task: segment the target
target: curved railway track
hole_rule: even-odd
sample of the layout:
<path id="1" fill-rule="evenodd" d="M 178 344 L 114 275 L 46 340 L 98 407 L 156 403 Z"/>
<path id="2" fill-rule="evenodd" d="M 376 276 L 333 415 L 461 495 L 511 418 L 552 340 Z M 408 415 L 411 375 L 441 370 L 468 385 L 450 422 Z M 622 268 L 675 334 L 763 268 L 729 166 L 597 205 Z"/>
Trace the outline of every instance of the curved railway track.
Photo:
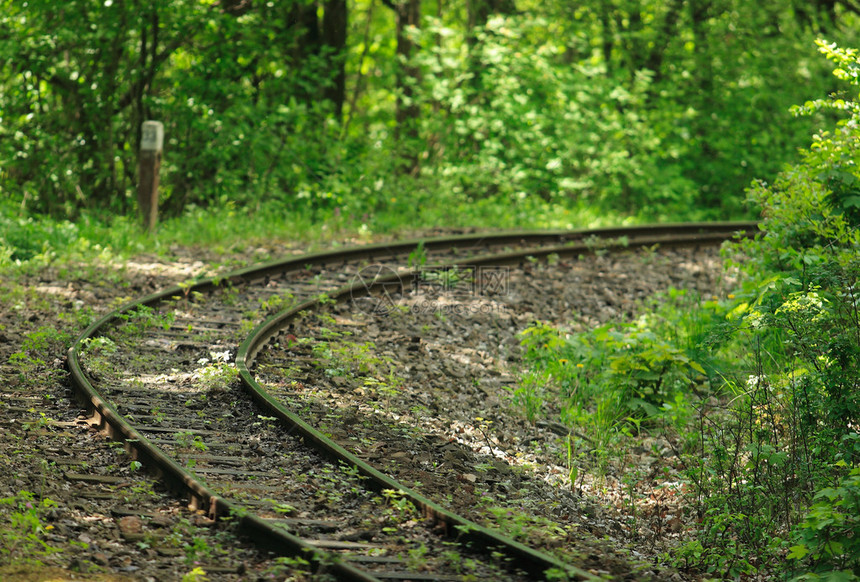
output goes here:
<path id="1" fill-rule="evenodd" d="M 433 552 L 459 552 L 469 557 L 472 575 L 485 578 L 532 580 L 564 575 L 571 579 L 596 580 L 596 576 L 463 518 L 389 476 L 331 439 L 290 407 L 288 399 L 264 387 L 254 373 L 255 360 L 266 346 L 278 342 L 294 319 L 335 302 L 355 301 L 369 295 L 378 309 L 390 308 L 392 297 L 409 291 L 428 267 L 465 269 L 478 278 L 484 268 L 525 263 L 551 256 L 573 256 L 633 247 L 714 245 L 740 233 L 750 234 L 756 227 L 751 223 L 707 223 L 561 232 L 513 232 L 453 237 L 351 248 L 307 255 L 247 268 L 222 277 L 184 283 L 122 306 L 88 327 L 68 351 L 68 363 L 76 389 L 102 427 L 115 439 L 124 441 L 134 457 L 214 519 L 231 519 L 239 532 L 271 551 L 310 559 L 318 570 L 344 580 L 460 580 L 461 568 L 438 563 L 431 571 L 416 571 L 405 556 L 418 545 Z M 242 386 L 241 395 L 232 387 L 237 376 Z M 171 353 L 167 370 L 163 353 Z"/>

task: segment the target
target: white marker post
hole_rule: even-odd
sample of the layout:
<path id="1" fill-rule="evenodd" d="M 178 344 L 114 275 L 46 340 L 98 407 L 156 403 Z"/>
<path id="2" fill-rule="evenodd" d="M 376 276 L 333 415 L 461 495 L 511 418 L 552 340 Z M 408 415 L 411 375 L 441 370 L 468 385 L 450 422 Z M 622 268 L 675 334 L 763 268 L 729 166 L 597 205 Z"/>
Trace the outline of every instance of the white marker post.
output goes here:
<path id="1" fill-rule="evenodd" d="M 139 156 L 139 171 L 138 200 L 143 220 L 144 229 L 148 232 L 152 232 L 157 222 L 158 212 L 158 197 L 159 173 L 163 144 L 164 134 L 163 123 L 156 121 L 145 121 L 142 125 L 142 135 Z"/>

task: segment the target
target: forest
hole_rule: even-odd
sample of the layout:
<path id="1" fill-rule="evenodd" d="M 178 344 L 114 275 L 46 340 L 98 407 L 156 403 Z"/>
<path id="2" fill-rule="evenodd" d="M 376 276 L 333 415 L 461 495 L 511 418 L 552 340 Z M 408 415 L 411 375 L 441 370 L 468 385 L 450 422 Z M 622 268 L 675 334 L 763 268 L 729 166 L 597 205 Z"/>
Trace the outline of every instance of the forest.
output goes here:
<path id="1" fill-rule="evenodd" d="M 761 221 L 762 235 L 726 246 L 726 264 L 737 277 L 737 288 L 725 298 L 662 295 L 642 318 L 577 334 L 538 322 L 520 335 L 528 369 L 510 399 L 532 422 L 537 410 L 566 425 L 573 423 L 608 457 L 647 431 L 669 431 L 683 442 L 686 492 L 699 517 L 697 527 L 665 562 L 708 579 L 860 580 L 860 319 L 857 294 L 860 236 L 860 103 L 860 3 L 855 0 L 582 0 L 464 0 L 150 0 L 0 0 L 0 271 L 8 298 L 34 274 L 75 262 L 93 265 L 142 253 L 166 255 L 179 246 L 226 255 L 266 239 L 298 242 L 368 241 L 423 229 L 478 228 L 580 228 L 626 224 L 747 219 Z M 158 228 L 144 233 L 136 201 L 142 122 L 158 120 L 164 125 Z M 8 360 L 21 374 L 33 373 L 33 353 L 23 347 Z M 50 345 L 65 350 L 76 326 L 67 320 Z M 10 299 L 2 301 L 1 333 L 16 316 Z M 35 332 L 22 332 L 25 345 L 35 345 Z"/>
<path id="2" fill-rule="evenodd" d="M 723 218 L 745 214 L 743 191 L 754 178 L 772 179 L 823 122 L 822 116 L 792 117 L 791 106 L 846 91 L 816 52 L 815 38 L 851 47 L 857 7 L 851 0 L 781 1 L 762 6 L 731 0 L 548 2 L 472 0 L 462 3 L 380 0 L 358 1 L 71 1 L 62 4 L 35 0 L 4 3 L 0 24 L 0 184 L 6 221 L 35 216 L 78 222 L 83 218 L 104 223 L 134 213 L 138 147 L 143 120 L 161 120 L 166 134 L 161 172 L 161 211 L 164 218 L 240 206 L 252 213 L 386 223 L 385 216 L 424 216 L 427 222 L 450 225 L 462 215 L 489 223 L 531 222 L 530 214 L 555 223 L 566 212 L 650 219 Z"/>

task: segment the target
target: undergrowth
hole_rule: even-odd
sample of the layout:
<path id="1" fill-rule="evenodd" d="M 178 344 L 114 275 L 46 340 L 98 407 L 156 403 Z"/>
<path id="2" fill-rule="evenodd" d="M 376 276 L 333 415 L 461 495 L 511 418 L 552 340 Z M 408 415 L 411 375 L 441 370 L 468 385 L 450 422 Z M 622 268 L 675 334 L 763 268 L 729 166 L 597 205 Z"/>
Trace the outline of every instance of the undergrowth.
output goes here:
<path id="1" fill-rule="evenodd" d="M 750 205 L 762 211 L 762 234 L 726 246 L 727 266 L 742 274 L 735 292 L 717 300 L 697 298 L 679 291 L 671 292 L 635 321 L 611 323 L 583 333 L 568 333 L 539 323 L 521 333 L 528 369 L 510 397 L 530 421 L 549 418 L 568 428 L 570 436 L 585 437 L 601 471 L 611 450 L 632 446 L 628 438 L 644 432 L 670 438 L 680 457 L 693 518 L 687 520 L 685 541 L 664 559 L 679 567 L 730 580 L 760 574 L 794 580 L 857 580 L 860 576 L 860 327 L 860 179 L 859 103 L 839 99 L 806 103 L 795 111 L 803 115 L 831 108 L 849 114 L 833 131 L 820 131 L 799 163 L 785 171 L 771 184 L 755 182 L 747 192 Z M 837 65 L 835 76 L 860 87 L 858 51 L 841 49 L 819 40 L 819 50 Z"/>
<path id="2" fill-rule="evenodd" d="M 283 241 L 313 245 L 349 239 L 358 242 L 368 242 L 383 236 L 411 235 L 416 229 L 432 229 L 443 223 L 446 227 L 521 228 L 584 228 L 640 222 L 648 217 L 627 217 L 611 213 L 602 213 L 574 201 L 564 205 L 534 201 L 520 205 L 514 212 L 506 201 L 489 199 L 476 202 L 429 199 L 419 204 L 395 206 L 364 212 L 343 212 L 338 208 L 304 213 L 290 211 L 276 204 L 262 204 L 256 208 L 239 208 L 235 202 L 226 199 L 222 205 L 205 208 L 190 206 L 181 216 L 165 218 L 154 234 L 145 234 L 135 216 L 105 216 L 97 214 L 84 214 L 74 222 L 43 216 L 26 215 L 18 208 L 0 200 L 0 271 L 21 268 L 38 268 L 51 264 L 79 261 L 89 262 L 96 258 L 103 261 L 119 260 L 145 252 L 169 255 L 175 247 L 205 247 L 222 254 L 234 253 L 273 241 Z"/>
<path id="3" fill-rule="evenodd" d="M 44 522 L 45 514 L 57 505 L 49 498 L 37 499 L 34 493 L 27 491 L 22 491 L 11 497 L 0 498 L 0 542 L 0 560 L 6 564 L 22 564 L 37 565 L 42 564 L 42 559 L 60 551 L 45 540 L 47 535 L 54 527 Z"/>

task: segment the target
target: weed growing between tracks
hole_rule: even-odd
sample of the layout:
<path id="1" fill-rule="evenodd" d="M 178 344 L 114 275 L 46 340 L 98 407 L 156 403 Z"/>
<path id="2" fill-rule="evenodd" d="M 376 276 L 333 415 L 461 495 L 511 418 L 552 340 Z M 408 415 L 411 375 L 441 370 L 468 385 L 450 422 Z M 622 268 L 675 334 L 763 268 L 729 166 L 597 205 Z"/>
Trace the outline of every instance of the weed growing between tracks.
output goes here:
<path id="1" fill-rule="evenodd" d="M 45 541 L 44 535 L 55 527 L 44 522 L 44 518 L 48 511 L 58 504 L 49 498 L 38 499 L 34 492 L 22 491 L 15 496 L 0 499 L 0 515 L 4 521 L 8 523 L 8 528 L 0 528 L 0 554 L 5 565 L 27 564 L 40 566 L 42 558 L 61 551 Z M 80 546 L 86 548 L 86 543 Z"/>

